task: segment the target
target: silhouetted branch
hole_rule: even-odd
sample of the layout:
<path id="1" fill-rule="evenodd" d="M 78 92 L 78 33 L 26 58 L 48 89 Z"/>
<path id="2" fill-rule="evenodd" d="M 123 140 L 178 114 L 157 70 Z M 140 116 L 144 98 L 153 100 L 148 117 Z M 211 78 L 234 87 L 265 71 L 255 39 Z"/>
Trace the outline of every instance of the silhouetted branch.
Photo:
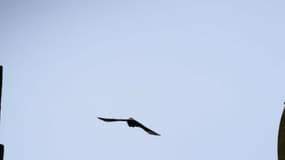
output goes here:
<path id="1" fill-rule="evenodd" d="M 278 142 L 278 160 L 285 160 L 285 109 L 284 107 L 283 112 L 281 118 L 279 127 Z"/>

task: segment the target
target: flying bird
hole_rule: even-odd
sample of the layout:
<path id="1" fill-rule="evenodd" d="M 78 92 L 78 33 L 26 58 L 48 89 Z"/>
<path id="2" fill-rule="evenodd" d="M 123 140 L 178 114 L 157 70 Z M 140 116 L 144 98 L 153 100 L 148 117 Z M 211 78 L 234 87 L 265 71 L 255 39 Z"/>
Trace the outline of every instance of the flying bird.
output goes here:
<path id="1" fill-rule="evenodd" d="M 129 119 L 120 119 L 108 118 L 104 118 L 98 117 L 98 119 L 99 119 L 106 122 L 116 122 L 120 121 L 127 122 L 128 126 L 131 127 L 139 127 L 141 128 L 148 133 L 152 135 L 160 136 L 160 134 L 156 133 L 156 132 L 146 127 L 142 124 L 134 119 L 130 117 Z"/>

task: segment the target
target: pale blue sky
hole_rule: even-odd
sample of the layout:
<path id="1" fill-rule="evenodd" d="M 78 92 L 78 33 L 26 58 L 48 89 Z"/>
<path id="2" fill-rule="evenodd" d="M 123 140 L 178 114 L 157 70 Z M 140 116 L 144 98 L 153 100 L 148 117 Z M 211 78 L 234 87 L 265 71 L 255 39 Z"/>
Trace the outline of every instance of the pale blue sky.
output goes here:
<path id="1" fill-rule="evenodd" d="M 150 0 L 139 1 L 131 0 L 107 0 L 103 1 L 93 0 L 22 0 L 0 0 L 0 62 L 4 67 L 3 110 L 0 139 L 6 146 L 5 160 L 93 160 L 97 159 L 108 160 L 159 160 L 190 160 L 260 160 L 277 159 L 277 137 L 279 121 L 285 97 L 285 46 L 285 9 L 285 2 L 276 0 L 202 1 L 164 0 L 166 1 Z M 151 136 L 139 129 L 128 128 L 126 124 L 107 124 L 97 120 L 96 116 L 126 118 L 131 116 L 163 135 L 159 137 Z"/>

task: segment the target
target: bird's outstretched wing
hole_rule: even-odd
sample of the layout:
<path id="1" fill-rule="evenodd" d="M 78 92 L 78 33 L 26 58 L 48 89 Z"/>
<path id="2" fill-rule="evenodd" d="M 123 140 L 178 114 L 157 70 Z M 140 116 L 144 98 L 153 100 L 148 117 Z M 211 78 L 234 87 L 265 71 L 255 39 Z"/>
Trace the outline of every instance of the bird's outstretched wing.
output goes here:
<path id="1" fill-rule="evenodd" d="M 106 122 L 111 122 L 122 121 L 126 121 L 129 119 L 119 119 L 109 118 L 105 118 L 99 117 L 97 118 Z"/>
<path id="2" fill-rule="evenodd" d="M 98 117 L 98 119 L 99 119 L 106 122 L 112 122 L 123 121 L 128 122 L 126 123 L 130 126 L 128 127 L 139 127 L 141 128 L 148 133 L 152 135 L 160 136 L 161 135 L 152 130 L 148 128 L 139 122 L 132 118 L 126 119 L 122 119 L 106 118 Z"/>
<path id="3" fill-rule="evenodd" d="M 148 133 L 152 135 L 160 136 L 161 135 L 152 130 L 148 128 L 139 122 L 135 120 L 134 121 L 136 122 L 136 126 L 141 128 Z"/>

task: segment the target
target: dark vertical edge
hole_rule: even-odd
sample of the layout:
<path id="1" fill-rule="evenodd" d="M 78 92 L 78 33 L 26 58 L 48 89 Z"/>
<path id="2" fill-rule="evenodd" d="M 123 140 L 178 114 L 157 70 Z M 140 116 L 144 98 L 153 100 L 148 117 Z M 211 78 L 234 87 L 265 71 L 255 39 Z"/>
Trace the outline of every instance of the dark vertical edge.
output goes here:
<path id="1" fill-rule="evenodd" d="M 1 108 L 2 110 L 1 106 L 2 92 L 2 88 L 3 74 L 3 66 L 0 65 L 0 121 L 1 119 Z"/>
<path id="2" fill-rule="evenodd" d="M 2 86 L 3 72 L 3 68 L 0 64 L 0 121 L 1 119 L 1 105 L 2 91 Z M 3 160 L 4 158 L 4 145 L 2 144 L 0 144 L 0 160 Z"/>
<path id="3" fill-rule="evenodd" d="M 2 144 L 0 144 L 0 160 L 3 160 L 4 158 L 4 145 Z"/>
<path id="4" fill-rule="evenodd" d="M 278 140 L 278 160 L 285 160 L 285 109 L 284 107 L 283 112 L 281 118 L 279 127 Z"/>

